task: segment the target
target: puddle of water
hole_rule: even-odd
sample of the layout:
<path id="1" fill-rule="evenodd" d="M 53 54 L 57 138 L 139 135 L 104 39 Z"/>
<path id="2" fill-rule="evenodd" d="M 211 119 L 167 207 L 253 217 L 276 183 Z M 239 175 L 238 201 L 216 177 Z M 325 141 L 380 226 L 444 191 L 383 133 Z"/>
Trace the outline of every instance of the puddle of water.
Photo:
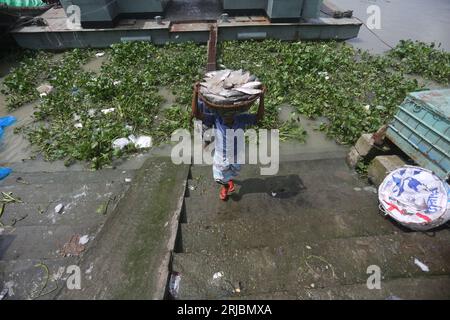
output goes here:
<path id="1" fill-rule="evenodd" d="M 99 57 L 94 57 L 90 59 L 87 63 L 82 66 L 82 69 L 87 72 L 93 72 L 98 75 L 99 73 L 100 75 L 101 68 L 104 62 L 106 62 L 108 59 L 108 54 L 103 55 L 105 56 Z"/>

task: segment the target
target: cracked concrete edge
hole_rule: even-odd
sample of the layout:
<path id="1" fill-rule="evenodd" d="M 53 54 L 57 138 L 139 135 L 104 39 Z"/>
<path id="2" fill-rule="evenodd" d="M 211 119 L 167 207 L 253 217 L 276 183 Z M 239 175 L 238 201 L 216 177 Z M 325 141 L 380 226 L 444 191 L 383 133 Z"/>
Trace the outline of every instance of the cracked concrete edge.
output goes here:
<path id="1" fill-rule="evenodd" d="M 177 235 L 180 222 L 181 212 L 184 204 L 186 193 L 187 183 L 190 170 L 190 166 L 189 166 L 186 177 L 183 184 L 184 191 L 178 201 L 176 208 L 173 213 L 171 218 L 169 227 L 170 233 L 166 248 L 168 249 L 164 257 L 158 270 L 158 277 L 156 283 L 156 289 L 153 295 L 152 300 L 162 300 L 165 298 L 167 285 L 170 277 L 170 266 L 172 258 L 173 251 L 175 246 Z"/>

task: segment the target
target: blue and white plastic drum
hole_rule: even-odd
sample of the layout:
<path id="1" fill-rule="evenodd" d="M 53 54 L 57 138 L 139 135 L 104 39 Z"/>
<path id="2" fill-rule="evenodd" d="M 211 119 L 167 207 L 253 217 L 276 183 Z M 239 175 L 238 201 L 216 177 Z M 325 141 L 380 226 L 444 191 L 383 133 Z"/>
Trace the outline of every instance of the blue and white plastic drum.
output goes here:
<path id="1" fill-rule="evenodd" d="M 390 216 L 401 224 L 411 229 L 423 231 L 438 227 L 450 220 L 449 185 L 428 170 L 420 167 L 408 166 L 404 166 L 393 171 L 386 177 L 380 186 L 378 194 L 380 203 L 380 208 L 385 214 Z"/>

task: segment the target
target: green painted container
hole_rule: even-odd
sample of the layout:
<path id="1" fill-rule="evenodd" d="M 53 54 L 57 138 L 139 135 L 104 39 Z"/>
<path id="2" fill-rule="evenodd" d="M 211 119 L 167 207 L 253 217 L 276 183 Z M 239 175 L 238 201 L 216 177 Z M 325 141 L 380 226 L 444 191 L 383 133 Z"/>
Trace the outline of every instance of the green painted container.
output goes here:
<path id="1" fill-rule="evenodd" d="M 304 0 L 303 3 L 302 14 L 302 18 L 305 19 L 318 18 L 320 14 L 320 9 L 322 5 L 323 1 L 324 0 Z"/>
<path id="2" fill-rule="evenodd" d="M 450 89 L 443 89 L 410 93 L 404 101 L 399 107 L 398 111 L 393 120 L 389 125 L 386 136 L 419 165 L 434 172 L 436 175 L 445 180 L 450 177 Z"/>
<path id="3" fill-rule="evenodd" d="M 283 20 L 296 19 L 300 19 L 302 11 L 304 0 L 282 0 L 284 1 L 276 0 L 268 0 L 267 7 L 266 11 L 268 16 L 272 20 Z"/>

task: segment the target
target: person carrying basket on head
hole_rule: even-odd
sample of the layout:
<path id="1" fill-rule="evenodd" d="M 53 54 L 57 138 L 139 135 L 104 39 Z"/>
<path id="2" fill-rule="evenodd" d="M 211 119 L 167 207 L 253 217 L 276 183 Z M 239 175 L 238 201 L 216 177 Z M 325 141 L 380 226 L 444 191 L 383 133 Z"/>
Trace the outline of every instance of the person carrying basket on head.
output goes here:
<path id="1" fill-rule="evenodd" d="M 227 141 L 227 130 L 233 130 L 244 129 L 249 126 L 255 125 L 264 118 L 264 95 L 266 91 L 266 87 L 262 86 L 262 92 L 259 97 L 259 104 L 257 113 L 253 114 L 237 110 L 224 112 L 217 111 L 216 109 L 208 108 L 205 102 L 199 99 L 199 91 L 200 83 L 197 82 L 194 87 L 192 103 L 192 113 L 195 118 L 202 121 L 203 124 L 209 127 L 215 126 L 215 149 L 213 161 L 213 176 L 215 181 L 221 185 L 219 193 L 219 198 L 224 201 L 228 200 L 228 195 L 236 190 L 233 179 L 238 176 L 241 169 L 241 165 L 236 163 L 237 155 L 236 141 L 234 141 L 235 147 L 229 145 Z"/>

